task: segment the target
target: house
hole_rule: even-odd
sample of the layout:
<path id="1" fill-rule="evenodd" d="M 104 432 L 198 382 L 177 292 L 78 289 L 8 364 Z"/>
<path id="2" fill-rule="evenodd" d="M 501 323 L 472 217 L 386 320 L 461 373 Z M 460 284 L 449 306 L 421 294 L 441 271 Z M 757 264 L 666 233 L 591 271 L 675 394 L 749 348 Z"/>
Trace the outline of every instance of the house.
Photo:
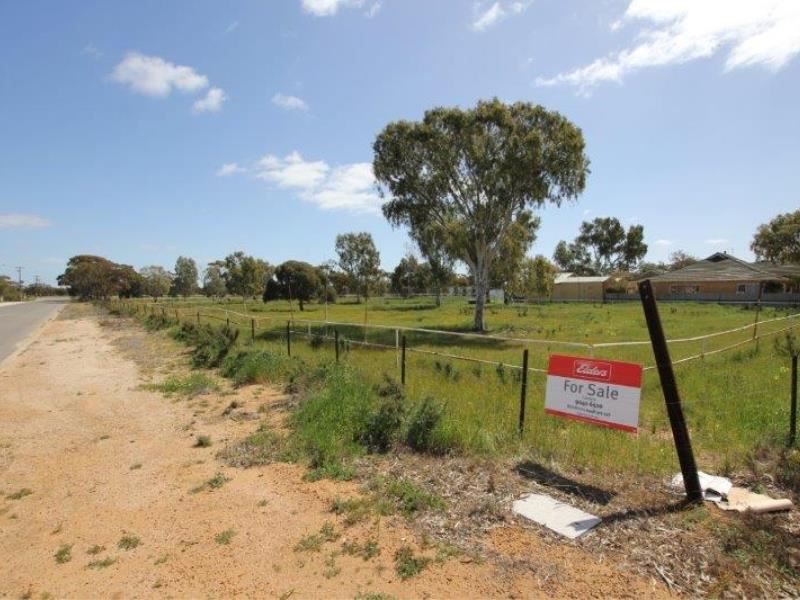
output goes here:
<path id="1" fill-rule="evenodd" d="M 612 280 L 612 276 L 577 276 L 569 272 L 557 274 L 553 286 L 551 298 L 554 301 L 603 301 L 605 297 L 605 290 L 608 282 Z"/>
<path id="2" fill-rule="evenodd" d="M 686 299 L 728 301 L 750 301 L 769 296 L 774 300 L 793 300 L 800 276 L 800 265 L 773 265 L 769 263 L 749 263 L 723 252 L 718 252 L 701 261 L 677 270 L 650 277 L 656 297 L 662 299 Z"/>

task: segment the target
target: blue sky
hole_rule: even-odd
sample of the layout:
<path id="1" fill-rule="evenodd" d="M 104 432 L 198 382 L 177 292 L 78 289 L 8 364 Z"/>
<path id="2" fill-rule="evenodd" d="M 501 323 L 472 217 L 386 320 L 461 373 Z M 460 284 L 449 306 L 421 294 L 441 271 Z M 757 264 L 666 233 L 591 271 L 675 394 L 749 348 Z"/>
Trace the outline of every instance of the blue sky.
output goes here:
<path id="1" fill-rule="evenodd" d="M 664 259 L 677 248 L 702 256 L 723 248 L 749 259 L 749 243 L 756 226 L 779 213 L 797 209 L 800 184 L 800 3 L 793 0 L 613 0 L 597 1 L 547 0 L 296 0 L 76 2 L 6 1 L 0 5 L 0 274 L 23 265 L 25 279 L 53 281 L 71 255 L 93 252 L 138 267 L 158 263 L 170 268 L 181 253 L 203 264 L 240 248 L 275 263 L 291 258 L 317 263 L 332 258 L 336 233 L 365 230 L 373 233 L 386 269 L 391 269 L 410 246 L 403 231 L 391 229 L 381 217 L 369 167 L 374 136 L 392 119 L 420 119 L 425 109 L 439 105 L 471 106 L 483 98 L 532 101 L 561 112 L 583 129 L 593 169 L 585 192 L 576 204 L 543 210 L 539 237 L 531 252 L 550 256 L 559 239 L 573 239 L 582 220 L 602 215 L 644 225 L 650 260 Z"/>

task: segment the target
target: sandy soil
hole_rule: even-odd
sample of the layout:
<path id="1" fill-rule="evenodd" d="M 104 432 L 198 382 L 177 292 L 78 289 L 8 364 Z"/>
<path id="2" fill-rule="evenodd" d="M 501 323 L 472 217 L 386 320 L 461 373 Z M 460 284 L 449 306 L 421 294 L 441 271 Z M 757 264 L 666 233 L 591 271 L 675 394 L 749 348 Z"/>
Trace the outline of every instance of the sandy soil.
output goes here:
<path id="1" fill-rule="evenodd" d="M 48 323 L 26 350 L 0 366 L 0 574 L 0 597 L 197 597 L 352 598 L 368 592 L 383 592 L 399 597 L 653 597 L 667 593 L 660 584 L 623 573 L 604 560 L 568 544 L 555 548 L 541 544 L 535 532 L 511 526 L 494 531 L 484 543 L 506 559 L 479 563 L 463 555 L 432 566 L 416 577 L 402 582 L 394 572 L 394 551 L 406 543 L 425 553 L 400 516 L 346 528 L 327 510 L 333 497 L 357 495 L 357 485 L 327 481 L 304 482 L 302 466 L 278 464 L 244 470 L 226 467 L 215 458 L 220 448 L 254 430 L 257 420 L 232 420 L 221 411 L 234 399 L 254 414 L 261 404 L 281 401 L 279 393 L 261 387 L 239 390 L 236 395 L 210 394 L 190 402 L 169 400 L 140 386 L 164 369 L 163 358 L 143 367 L 120 351 L 116 331 L 99 326 L 98 318 L 67 307 L 65 317 Z M 299 552 L 294 549 L 301 537 L 318 531 L 329 520 L 342 535 L 317 552 Z M 340 553 L 342 541 L 362 541 L 377 537 L 381 553 L 370 561 Z M 190 491 L 220 472 L 231 479 L 217 490 Z M 141 543 L 130 551 L 117 546 L 123 535 L 137 536 Z M 193 447 L 196 434 L 210 435 L 215 443 L 210 449 Z M 54 555 L 62 545 L 71 545 L 70 559 L 59 564 Z M 514 566 L 518 558 L 535 556 L 537 569 Z M 215 542 L 215 536 L 228 529 L 235 531 L 228 545 Z M 89 568 L 90 561 L 115 560 L 103 568 Z M 11 496 L 24 488 L 32 493 L 15 499 Z M 140 333 L 140 345 L 156 337 Z M 92 546 L 103 547 L 95 555 L 87 552 Z"/>

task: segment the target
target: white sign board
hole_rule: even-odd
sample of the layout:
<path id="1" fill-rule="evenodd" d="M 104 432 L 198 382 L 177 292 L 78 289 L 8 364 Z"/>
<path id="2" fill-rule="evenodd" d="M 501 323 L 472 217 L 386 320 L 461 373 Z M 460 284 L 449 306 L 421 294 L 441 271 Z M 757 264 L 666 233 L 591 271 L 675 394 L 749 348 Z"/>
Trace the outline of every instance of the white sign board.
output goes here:
<path id="1" fill-rule="evenodd" d="M 545 405 L 545 413 L 633 433 L 637 433 L 642 374 L 642 365 L 630 363 L 551 354 L 548 370 Z"/>

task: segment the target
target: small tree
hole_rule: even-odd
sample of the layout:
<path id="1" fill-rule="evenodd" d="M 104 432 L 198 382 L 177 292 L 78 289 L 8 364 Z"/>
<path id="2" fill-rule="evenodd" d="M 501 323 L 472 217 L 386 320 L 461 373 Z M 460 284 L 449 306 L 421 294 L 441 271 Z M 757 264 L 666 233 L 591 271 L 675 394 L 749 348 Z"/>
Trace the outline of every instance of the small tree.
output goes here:
<path id="1" fill-rule="evenodd" d="M 522 261 L 518 270 L 510 285 L 510 290 L 512 294 L 530 299 L 530 297 L 546 298 L 550 296 L 554 284 L 556 268 L 548 259 L 538 254 L 535 258 L 525 257 Z"/>
<path id="2" fill-rule="evenodd" d="M 442 287 L 447 284 L 453 275 L 455 260 L 448 250 L 447 236 L 435 223 L 428 227 L 411 233 L 422 255 L 426 259 L 429 269 L 430 281 L 434 288 L 436 295 L 436 307 L 441 306 L 441 299 Z"/>
<path id="3" fill-rule="evenodd" d="M 227 289 L 223 275 L 224 263 L 220 261 L 216 261 L 208 264 L 205 270 L 203 280 L 203 293 L 208 297 L 217 298 L 221 298 L 225 296 Z"/>
<path id="4" fill-rule="evenodd" d="M 401 260 L 390 276 L 390 288 L 393 293 L 399 294 L 405 297 L 414 292 L 427 289 L 431 279 L 431 270 L 427 263 L 421 262 L 411 254 L 404 256 Z"/>
<path id="5" fill-rule="evenodd" d="M 267 282 L 273 274 L 271 266 L 265 261 L 246 254 L 240 250 L 227 256 L 224 260 L 224 267 L 222 271 L 222 276 L 225 281 L 228 292 L 233 295 L 242 296 L 243 303 L 247 298 L 254 298 L 260 296 L 263 292 Z"/>
<path id="6" fill-rule="evenodd" d="M 318 295 L 322 285 L 316 268 L 307 263 L 299 261 L 286 261 L 277 267 L 275 271 L 275 279 L 267 283 L 265 291 L 265 297 L 273 295 L 275 291 L 279 296 L 289 300 L 298 300 L 300 311 L 304 311 L 304 303 L 314 298 Z M 274 292 L 270 290 L 272 281 L 278 285 L 274 288 Z"/>
<path id="7" fill-rule="evenodd" d="M 671 253 L 669 257 L 669 270 L 673 271 L 687 267 L 698 262 L 697 258 L 679 249 Z"/>
<path id="8" fill-rule="evenodd" d="M 438 108 L 427 111 L 421 122 L 397 121 L 386 126 L 374 143 L 373 171 L 378 182 L 390 191 L 391 197 L 383 206 L 384 215 L 395 226 L 406 225 L 415 239 L 433 225 L 445 239 L 448 255 L 467 264 L 473 277 L 476 293 L 474 328 L 481 331 L 486 329 L 484 314 L 491 267 L 501 255 L 502 243 L 511 227 L 522 219 L 532 219 L 531 211 L 550 201 L 558 206 L 563 200 L 576 198 L 584 189 L 589 162 L 584 153 L 584 142 L 581 130 L 559 114 L 528 103 L 505 104 L 496 99 L 479 103 L 474 109 Z"/>
<path id="9" fill-rule="evenodd" d="M 163 267 L 155 265 L 144 267 L 139 272 L 143 281 L 143 287 L 144 293 L 152 297 L 156 301 L 168 293 L 172 283 L 172 275 L 166 271 Z"/>
<path id="10" fill-rule="evenodd" d="M 759 226 L 751 244 L 751 248 L 757 259 L 777 263 L 800 263 L 800 209 L 791 213 L 780 214 L 767 223 Z"/>
<path id="11" fill-rule="evenodd" d="M 643 240 L 643 225 L 632 225 L 626 232 L 617 218 L 604 217 L 581 223 L 580 232 L 573 243 L 568 244 L 564 241 L 559 242 L 554 253 L 554 259 L 561 269 L 579 274 L 606 275 L 618 270 L 634 271 L 647 252 L 648 247 Z"/>
<path id="12" fill-rule="evenodd" d="M 181 256 L 176 261 L 173 287 L 177 295 L 180 295 L 186 298 L 196 292 L 198 283 L 198 270 L 195 261 L 191 258 Z"/>
<path id="13" fill-rule="evenodd" d="M 356 293 L 360 302 L 361 296 L 368 299 L 372 288 L 377 284 L 382 275 L 380 268 L 380 256 L 375 246 L 371 235 L 365 231 L 360 233 L 350 233 L 338 235 L 336 239 L 335 248 L 339 259 L 338 264 L 342 271 L 347 274 L 349 281 Z"/>

